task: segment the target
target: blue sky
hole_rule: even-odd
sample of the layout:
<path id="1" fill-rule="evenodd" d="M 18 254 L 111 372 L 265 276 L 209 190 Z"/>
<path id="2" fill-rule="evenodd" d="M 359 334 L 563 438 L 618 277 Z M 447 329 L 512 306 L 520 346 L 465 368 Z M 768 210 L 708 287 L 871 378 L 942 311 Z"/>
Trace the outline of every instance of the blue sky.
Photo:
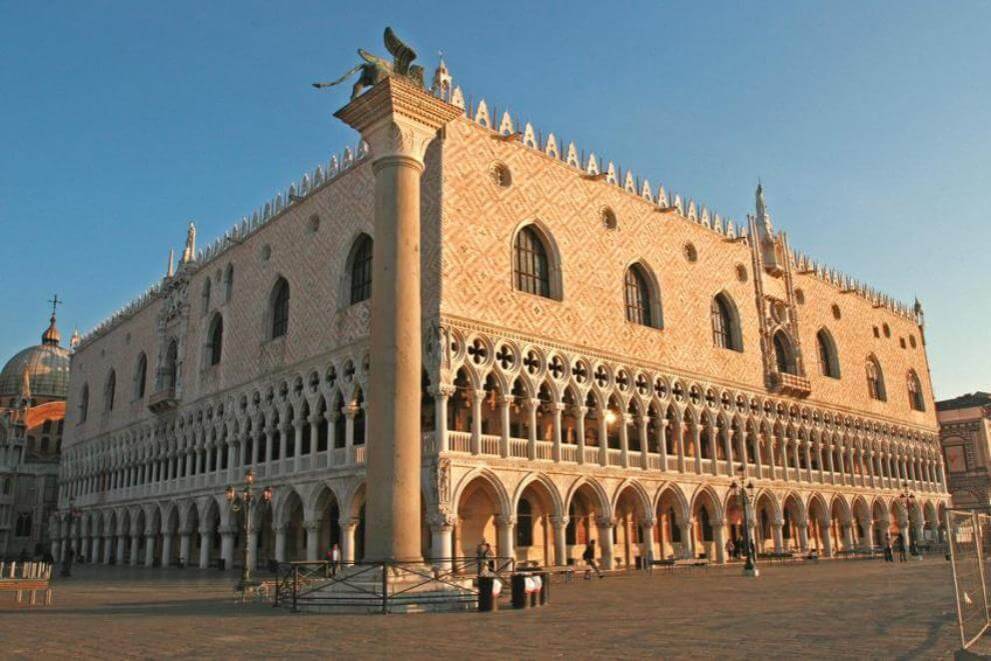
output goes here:
<path id="1" fill-rule="evenodd" d="M 318 94 L 308 83 L 336 77 L 356 61 L 355 47 L 381 52 L 381 30 L 387 22 L 416 47 L 431 72 L 440 48 L 465 94 L 489 102 L 669 188 L 692 195 L 723 215 L 741 220 L 752 207 L 754 186 L 761 177 L 776 225 L 788 231 L 792 245 L 904 301 L 918 294 L 926 307 L 928 348 L 938 398 L 991 387 L 989 264 L 991 164 L 991 3 L 973 2 L 482 3 L 254 2 L 0 2 L 0 288 L 0 361 L 40 337 L 53 291 L 66 300 L 59 314 L 63 335 L 90 328 L 163 274 L 168 247 L 181 247 L 188 219 L 197 221 L 202 245 L 355 137 L 330 115 L 345 101 L 346 91 Z"/>

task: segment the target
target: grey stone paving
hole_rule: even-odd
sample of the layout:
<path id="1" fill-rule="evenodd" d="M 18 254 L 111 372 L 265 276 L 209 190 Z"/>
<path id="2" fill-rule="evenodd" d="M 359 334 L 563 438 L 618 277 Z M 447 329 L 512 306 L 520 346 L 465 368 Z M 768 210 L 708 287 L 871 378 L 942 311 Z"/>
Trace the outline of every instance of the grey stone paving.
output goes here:
<path id="1" fill-rule="evenodd" d="M 174 657 L 226 658 L 349 655 L 363 658 L 430 657 L 574 658 L 673 657 L 939 658 L 951 657 L 959 646 L 950 565 L 940 558 L 922 562 L 891 565 L 875 561 L 838 561 L 799 566 L 763 567 L 760 579 L 745 579 L 732 570 L 715 569 L 690 575 L 619 575 L 600 580 L 553 584 L 553 603 L 544 609 L 493 613 L 354 616 L 297 615 L 263 604 L 234 605 L 230 596 L 234 577 L 213 571 L 91 567 L 75 567 L 75 577 L 57 583 L 55 608 L 16 608 L 11 593 L 0 594 L 0 658 Z"/>

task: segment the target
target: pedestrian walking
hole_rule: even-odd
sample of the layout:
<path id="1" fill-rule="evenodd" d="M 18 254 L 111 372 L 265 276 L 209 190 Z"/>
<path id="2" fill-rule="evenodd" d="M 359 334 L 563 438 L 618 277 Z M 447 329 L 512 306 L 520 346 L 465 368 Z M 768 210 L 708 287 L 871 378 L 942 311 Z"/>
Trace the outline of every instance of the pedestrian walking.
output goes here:
<path id="1" fill-rule="evenodd" d="M 725 546 L 725 549 L 727 557 L 732 558 L 736 558 L 736 548 L 733 539 L 728 539 Z"/>
<path id="2" fill-rule="evenodd" d="M 595 539 L 590 539 L 584 550 L 582 557 L 587 566 L 585 573 L 585 579 L 588 580 L 591 578 L 591 571 L 594 570 L 599 578 L 603 578 L 602 574 L 595 560 Z"/>
<path id="3" fill-rule="evenodd" d="M 898 552 L 899 556 L 899 562 L 907 562 L 906 551 L 906 547 L 903 535 L 899 534 L 896 538 L 895 547 Z"/>
<path id="4" fill-rule="evenodd" d="M 890 535 L 886 533 L 884 539 L 884 558 L 886 562 L 894 562 L 892 546 L 891 542 Z"/>
<path id="5" fill-rule="evenodd" d="M 489 569 L 489 559 L 491 552 L 491 547 L 483 537 L 476 549 L 477 574 L 480 576 L 484 576 Z"/>
<path id="6" fill-rule="evenodd" d="M 336 542 L 331 549 L 331 575 L 334 577 L 341 567 L 342 557 L 341 549 Z"/>

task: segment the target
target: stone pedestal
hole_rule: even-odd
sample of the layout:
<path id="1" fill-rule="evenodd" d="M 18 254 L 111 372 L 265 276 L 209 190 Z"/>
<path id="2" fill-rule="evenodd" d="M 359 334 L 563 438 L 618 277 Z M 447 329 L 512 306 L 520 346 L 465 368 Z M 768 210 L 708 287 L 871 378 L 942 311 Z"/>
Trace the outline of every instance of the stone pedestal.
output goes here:
<path id="1" fill-rule="evenodd" d="M 420 87 L 398 77 L 389 77 L 346 105 L 334 115 L 360 132 L 370 148 L 375 176 L 373 271 L 370 329 L 370 368 L 368 392 L 368 430 L 367 481 L 377 487 L 369 490 L 366 508 L 366 560 L 420 561 L 420 482 L 421 460 L 420 399 L 422 351 L 420 289 L 420 181 L 425 151 L 440 129 L 464 111 L 425 93 Z"/>

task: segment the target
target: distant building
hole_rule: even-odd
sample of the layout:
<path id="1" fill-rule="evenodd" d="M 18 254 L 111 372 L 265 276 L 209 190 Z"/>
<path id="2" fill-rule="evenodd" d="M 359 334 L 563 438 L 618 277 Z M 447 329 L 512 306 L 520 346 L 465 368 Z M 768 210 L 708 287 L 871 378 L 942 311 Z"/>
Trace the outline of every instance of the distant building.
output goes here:
<path id="1" fill-rule="evenodd" d="M 42 343 L 22 350 L 10 359 L 0 372 L 0 557 L 16 557 L 24 553 L 33 557 L 47 550 L 49 539 L 47 523 L 56 506 L 58 470 L 69 378 L 69 351 L 61 346 L 54 312 L 49 326 L 42 335 Z"/>
<path id="2" fill-rule="evenodd" d="M 936 408 L 941 430 L 940 437 L 948 480 L 948 486 L 955 507 L 985 507 L 991 504 L 991 477 L 988 472 L 991 461 L 991 393 L 979 391 L 936 403 Z"/>

